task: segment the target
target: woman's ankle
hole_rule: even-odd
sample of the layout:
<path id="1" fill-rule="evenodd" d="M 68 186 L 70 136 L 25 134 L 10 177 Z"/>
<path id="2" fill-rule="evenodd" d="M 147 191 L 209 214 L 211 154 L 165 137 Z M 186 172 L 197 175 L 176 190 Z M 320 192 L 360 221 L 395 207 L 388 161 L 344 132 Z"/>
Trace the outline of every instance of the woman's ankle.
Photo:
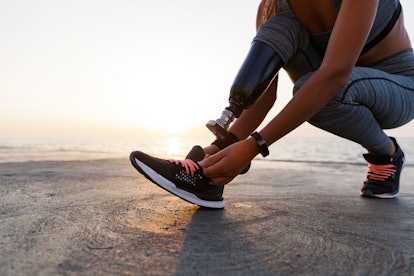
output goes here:
<path id="1" fill-rule="evenodd" d="M 395 154 L 397 150 L 396 146 L 393 141 L 394 140 L 390 139 L 391 143 L 389 148 L 387 152 L 389 155 L 393 155 Z"/>
<path id="2" fill-rule="evenodd" d="M 389 137 L 390 143 L 391 141 L 389 148 L 385 151 L 387 152 L 380 153 L 382 152 L 376 152 L 368 151 L 369 154 L 378 155 L 384 154 L 391 155 L 391 156 L 395 154 L 397 150 L 397 147 L 393 140 L 390 138 Z"/>

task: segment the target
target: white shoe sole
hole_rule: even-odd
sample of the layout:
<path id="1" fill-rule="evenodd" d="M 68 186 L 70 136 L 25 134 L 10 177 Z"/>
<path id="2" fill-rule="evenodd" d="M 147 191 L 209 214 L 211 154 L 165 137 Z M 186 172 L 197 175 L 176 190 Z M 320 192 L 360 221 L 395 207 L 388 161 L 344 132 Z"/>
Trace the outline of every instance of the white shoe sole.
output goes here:
<path id="1" fill-rule="evenodd" d="M 175 184 L 162 176 L 155 171 L 144 163 L 136 158 L 133 159 L 138 167 L 139 166 L 142 171 L 156 184 L 160 187 L 177 196 L 184 200 L 189 202 L 203 207 L 220 209 L 224 208 L 224 201 L 209 201 L 201 199 L 195 195 L 191 193 L 181 189 L 177 188 Z"/>

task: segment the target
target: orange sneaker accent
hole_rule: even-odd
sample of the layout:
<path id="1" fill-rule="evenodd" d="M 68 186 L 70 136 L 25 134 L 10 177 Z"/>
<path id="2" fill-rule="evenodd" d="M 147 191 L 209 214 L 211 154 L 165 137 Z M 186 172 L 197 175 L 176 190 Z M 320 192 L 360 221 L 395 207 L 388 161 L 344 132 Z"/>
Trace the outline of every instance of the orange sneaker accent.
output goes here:
<path id="1" fill-rule="evenodd" d="M 368 178 L 373 180 L 384 181 L 389 177 L 393 175 L 396 171 L 395 167 L 393 164 L 379 165 L 368 163 Z"/>

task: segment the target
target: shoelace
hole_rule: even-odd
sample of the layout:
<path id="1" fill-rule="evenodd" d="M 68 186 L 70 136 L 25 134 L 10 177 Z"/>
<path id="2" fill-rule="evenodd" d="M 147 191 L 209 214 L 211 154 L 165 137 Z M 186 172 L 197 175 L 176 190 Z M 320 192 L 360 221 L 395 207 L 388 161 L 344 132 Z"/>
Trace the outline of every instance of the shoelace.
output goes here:
<path id="1" fill-rule="evenodd" d="M 393 175 L 396 171 L 395 167 L 393 164 L 379 165 L 368 163 L 368 175 L 369 179 L 375 180 L 382 181 L 386 180 L 389 177 Z"/>
<path id="2" fill-rule="evenodd" d="M 169 162 L 171 163 L 175 163 L 176 165 L 180 165 L 184 168 L 185 168 L 187 174 L 193 176 L 194 176 L 195 172 L 200 168 L 198 164 L 194 161 L 190 159 L 180 160 L 170 159 Z"/>

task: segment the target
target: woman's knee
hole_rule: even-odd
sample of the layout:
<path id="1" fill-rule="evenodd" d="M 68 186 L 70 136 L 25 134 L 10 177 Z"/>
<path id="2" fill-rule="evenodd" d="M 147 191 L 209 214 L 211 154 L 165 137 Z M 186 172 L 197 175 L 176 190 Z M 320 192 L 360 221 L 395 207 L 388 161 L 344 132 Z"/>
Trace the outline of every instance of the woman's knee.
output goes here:
<path id="1" fill-rule="evenodd" d="M 303 25 L 293 18 L 285 16 L 273 16 L 261 25 L 254 40 L 257 40 L 265 43 L 272 47 L 274 51 L 278 53 L 284 62 L 287 63 L 291 57 L 295 55 L 299 49 L 306 49 L 309 43 L 309 35 L 307 31 L 303 26 Z"/>

